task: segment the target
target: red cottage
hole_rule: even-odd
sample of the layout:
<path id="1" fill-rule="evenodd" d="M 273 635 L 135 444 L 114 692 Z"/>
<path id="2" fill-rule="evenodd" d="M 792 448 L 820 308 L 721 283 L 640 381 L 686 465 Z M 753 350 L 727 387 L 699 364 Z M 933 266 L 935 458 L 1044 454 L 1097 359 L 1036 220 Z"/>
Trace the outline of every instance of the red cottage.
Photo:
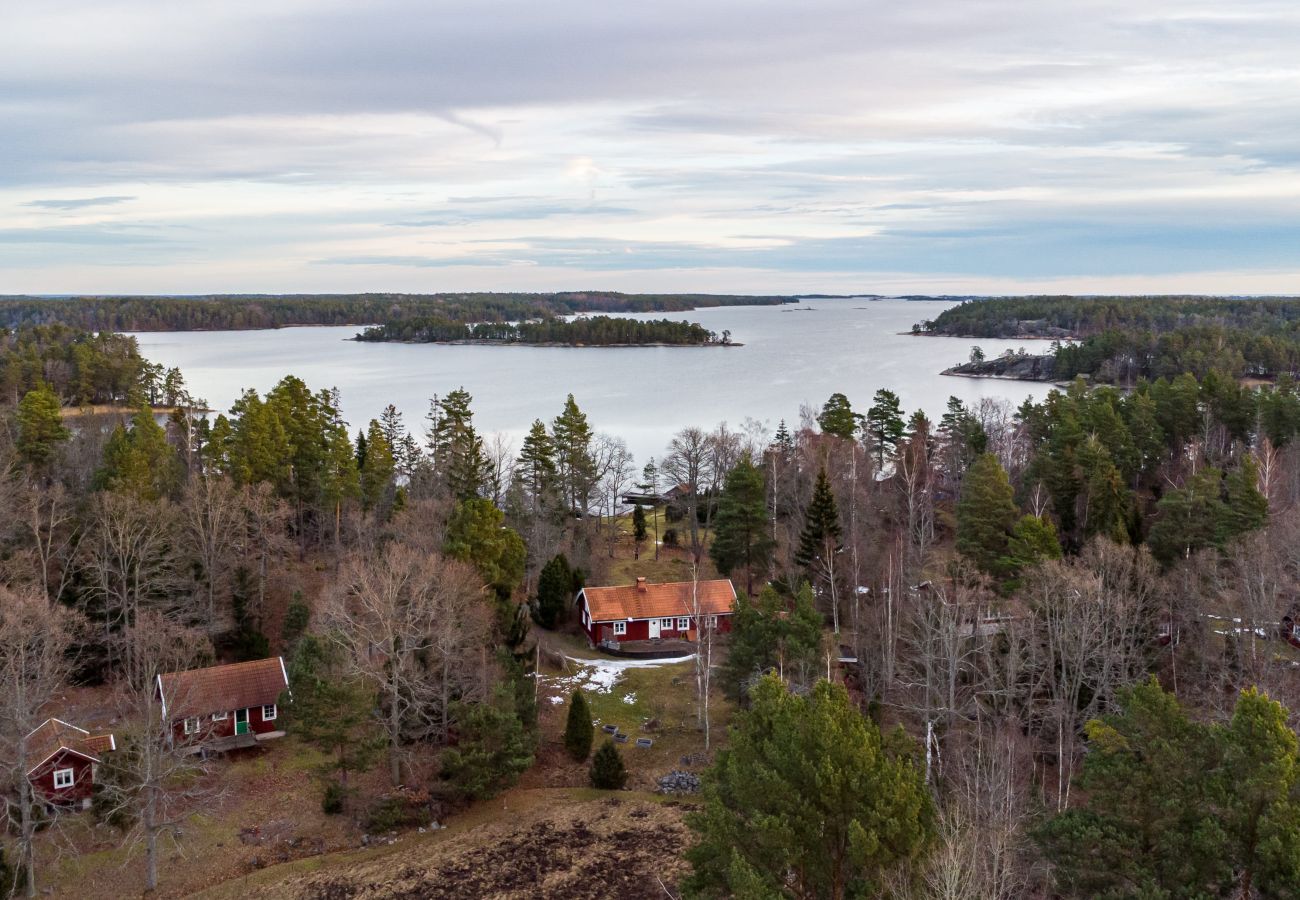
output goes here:
<path id="1" fill-rule="evenodd" d="M 632 585 L 583 588 L 576 601 L 584 628 L 592 644 L 615 644 L 627 641 L 664 639 L 695 640 L 699 629 L 697 614 L 720 634 L 729 631 L 736 597 L 735 588 L 729 579 L 654 584 L 641 577 Z"/>
<path id="2" fill-rule="evenodd" d="M 282 657 L 265 659 L 173 673 L 158 676 L 157 689 L 164 717 L 170 722 L 174 741 L 192 744 L 194 750 L 224 751 L 255 746 L 261 741 L 282 737 L 285 732 L 278 727 L 280 698 L 290 688 Z"/>
<path id="3" fill-rule="evenodd" d="M 50 802 L 60 805 L 80 805 L 83 809 L 89 806 L 99 762 L 103 753 L 117 749 L 113 734 L 92 735 L 86 730 L 51 717 L 31 732 L 26 739 L 28 760 L 35 762 L 26 775 L 38 794 Z"/>

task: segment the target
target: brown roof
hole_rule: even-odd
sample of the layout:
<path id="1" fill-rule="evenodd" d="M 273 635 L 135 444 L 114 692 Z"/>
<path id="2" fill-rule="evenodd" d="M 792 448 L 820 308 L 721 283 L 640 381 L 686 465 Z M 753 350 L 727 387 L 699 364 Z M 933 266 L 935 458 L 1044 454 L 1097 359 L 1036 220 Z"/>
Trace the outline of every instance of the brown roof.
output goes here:
<path id="1" fill-rule="evenodd" d="M 694 582 L 652 583 L 640 579 L 632 585 L 584 588 L 583 593 L 593 621 L 613 621 L 692 615 L 696 612 L 693 597 Z M 736 595 L 734 587 L 729 579 L 698 581 L 698 598 L 701 615 L 727 614 L 732 612 Z"/>
<path id="2" fill-rule="evenodd" d="M 113 734 L 92 735 L 86 730 L 54 718 L 49 718 L 29 734 L 27 751 L 28 759 L 32 764 L 29 773 L 36 770 L 61 751 L 72 751 L 97 763 L 102 752 L 116 749 Z"/>
<path id="3" fill-rule="evenodd" d="M 281 656 L 264 659 L 160 675 L 158 681 L 165 714 L 173 720 L 189 716 L 206 715 L 251 707 L 275 704 L 289 685 Z"/>

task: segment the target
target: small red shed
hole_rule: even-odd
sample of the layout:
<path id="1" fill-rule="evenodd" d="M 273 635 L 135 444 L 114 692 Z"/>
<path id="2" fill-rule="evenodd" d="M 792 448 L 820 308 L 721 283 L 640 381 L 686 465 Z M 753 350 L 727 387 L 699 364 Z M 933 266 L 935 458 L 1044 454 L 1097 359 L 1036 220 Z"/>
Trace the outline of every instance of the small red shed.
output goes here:
<path id="1" fill-rule="evenodd" d="M 51 717 L 27 735 L 26 742 L 28 759 L 36 763 L 28 770 L 27 777 L 39 795 L 57 805 L 89 807 L 98 767 L 102 754 L 117 749 L 113 734 L 92 735 L 89 731 Z"/>
<path id="2" fill-rule="evenodd" d="M 632 585 L 583 588 L 576 600 L 584 629 L 592 643 L 664 639 L 695 640 L 702 624 L 720 634 L 729 631 L 736 598 L 735 588 L 729 578 L 694 582 L 651 583 L 638 577 Z"/>
<path id="3" fill-rule="evenodd" d="M 289 683 L 282 656 L 166 674 L 158 676 L 157 689 L 164 716 L 171 724 L 173 739 L 193 746 L 195 752 L 202 750 L 223 751 L 255 746 L 260 742 L 285 736 L 279 724 L 281 698 L 288 696 Z"/>

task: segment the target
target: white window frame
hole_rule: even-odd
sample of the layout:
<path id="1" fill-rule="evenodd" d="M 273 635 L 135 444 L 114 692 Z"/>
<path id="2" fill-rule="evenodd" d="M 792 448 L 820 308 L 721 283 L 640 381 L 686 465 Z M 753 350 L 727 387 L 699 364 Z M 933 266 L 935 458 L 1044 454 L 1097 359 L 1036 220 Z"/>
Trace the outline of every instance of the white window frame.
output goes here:
<path id="1" fill-rule="evenodd" d="M 717 615 L 711 615 L 707 617 L 707 626 L 716 628 L 718 624 L 719 618 Z"/>
<path id="2" fill-rule="evenodd" d="M 690 617 L 677 617 L 677 626 L 676 630 L 683 631 L 689 630 L 690 626 Z"/>
<path id="3" fill-rule="evenodd" d="M 211 717 L 213 722 L 227 720 L 229 717 L 229 711 L 224 711 L 226 712 L 213 713 Z"/>
<path id="4" fill-rule="evenodd" d="M 73 787 L 75 784 L 75 769 L 71 768 L 60 768 L 53 771 L 53 782 L 55 790 L 61 790 Z"/>
<path id="5" fill-rule="evenodd" d="M 183 729 L 185 735 L 191 735 L 196 734 L 200 731 L 201 725 L 199 716 L 186 717 L 183 721 Z"/>
<path id="6" fill-rule="evenodd" d="M 627 631 L 627 622 L 613 622 L 613 631 L 614 635 L 625 635 Z"/>
<path id="7" fill-rule="evenodd" d="M 674 619 L 670 617 L 661 619 L 661 630 L 671 631 L 674 630 Z"/>
<path id="8" fill-rule="evenodd" d="M 278 715 L 278 709 L 276 704 L 262 705 L 262 722 L 272 721 L 276 719 Z M 270 716 L 267 715 L 267 710 L 270 710 Z"/>

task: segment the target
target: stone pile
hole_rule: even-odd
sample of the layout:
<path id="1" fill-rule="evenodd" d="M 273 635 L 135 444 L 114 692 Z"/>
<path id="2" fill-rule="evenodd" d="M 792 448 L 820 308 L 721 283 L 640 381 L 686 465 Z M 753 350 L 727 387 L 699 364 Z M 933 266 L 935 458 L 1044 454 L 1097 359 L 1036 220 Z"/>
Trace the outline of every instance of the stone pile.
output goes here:
<path id="1" fill-rule="evenodd" d="M 674 770 L 658 779 L 659 791 L 665 794 L 694 794 L 700 792 L 701 784 L 699 776 L 692 773 L 679 770 Z"/>

